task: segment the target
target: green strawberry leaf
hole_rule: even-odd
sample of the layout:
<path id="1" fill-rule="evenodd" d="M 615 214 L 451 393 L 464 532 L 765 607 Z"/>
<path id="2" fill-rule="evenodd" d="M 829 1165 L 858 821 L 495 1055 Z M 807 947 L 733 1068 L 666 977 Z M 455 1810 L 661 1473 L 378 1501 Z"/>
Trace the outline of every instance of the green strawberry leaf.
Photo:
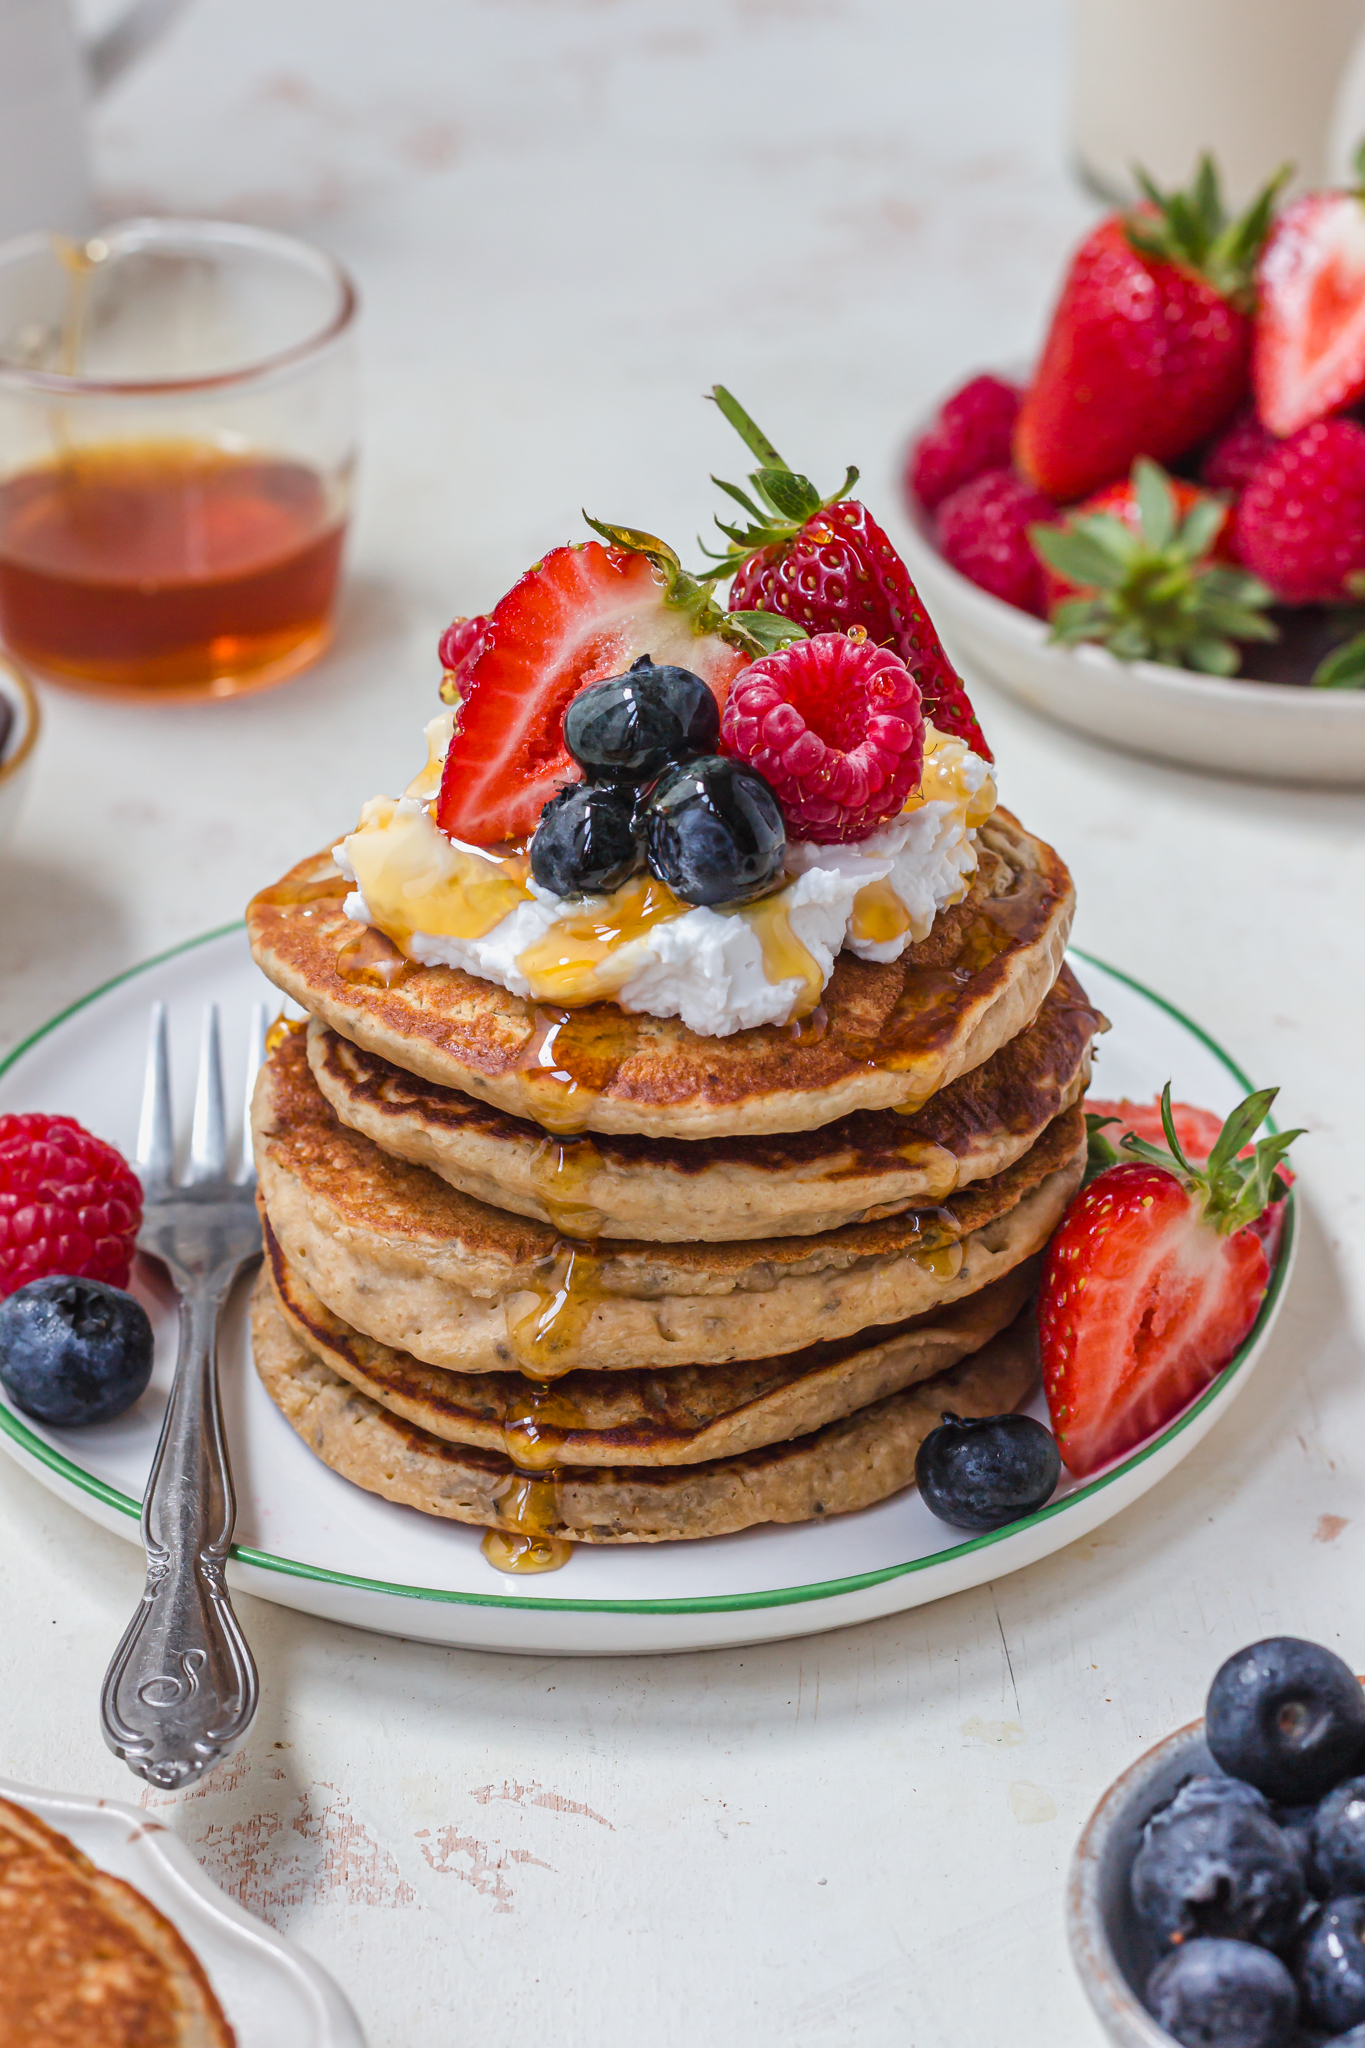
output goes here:
<path id="1" fill-rule="evenodd" d="M 1154 551 L 1166 550 L 1175 538 L 1177 526 L 1177 506 L 1175 494 L 1165 473 L 1154 462 L 1140 456 L 1133 464 L 1132 480 L 1138 506 L 1143 542 Z"/>
<path id="2" fill-rule="evenodd" d="M 1339 689 L 1352 690 L 1365 688 L 1365 632 L 1332 650 L 1318 665 L 1310 680 L 1312 687 L 1323 689 Z"/>
<path id="3" fill-rule="evenodd" d="M 1288 1190 L 1276 1169 L 1293 1141 L 1307 1133 L 1301 1129 L 1266 1136 L 1257 1142 L 1249 1158 L 1238 1157 L 1267 1116 L 1279 1090 L 1273 1088 L 1256 1091 L 1244 1099 L 1227 1118 L 1204 1166 L 1195 1168 L 1184 1155 L 1175 1130 L 1168 1082 L 1161 1096 L 1162 1120 L 1168 1146 L 1164 1149 L 1128 1133 L 1120 1141 L 1119 1152 L 1173 1173 L 1199 1202 L 1203 1216 L 1220 1234 L 1231 1235 L 1255 1221 L 1269 1204 Z"/>
<path id="4" fill-rule="evenodd" d="M 728 422 L 738 433 L 750 451 L 766 469 L 790 470 L 773 445 L 725 387 L 716 384 L 708 395 L 716 404 Z"/>
<path id="5" fill-rule="evenodd" d="M 732 611 L 724 615 L 727 629 L 738 629 L 738 635 L 727 630 L 727 637 L 735 638 L 741 635 L 760 654 L 774 653 L 808 637 L 804 629 L 790 620 L 760 609 Z"/>
<path id="6" fill-rule="evenodd" d="M 786 469 L 765 468 L 755 472 L 752 480 L 756 489 L 772 509 L 781 517 L 802 524 L 822 507 L 819 494 L 809 480 Z"/>

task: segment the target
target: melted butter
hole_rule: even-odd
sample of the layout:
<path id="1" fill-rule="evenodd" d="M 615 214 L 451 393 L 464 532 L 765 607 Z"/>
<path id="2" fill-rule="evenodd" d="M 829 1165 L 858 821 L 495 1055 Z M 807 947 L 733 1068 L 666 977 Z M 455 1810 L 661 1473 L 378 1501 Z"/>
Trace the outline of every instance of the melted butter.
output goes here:
<path id="1" fill-rule="evenodd" d="M 600 910 L 557 920 L 540 939 L 518 956 L 516 964 L 537 999 L 572 1006 L 589 1004 L 616 995 L 637 966 L 627 950 L 655 926 L 685 915 L 688 908 L 664 884 L 649 876 L 634 877 L 608 897 Z"/>
<path id="2" fill-rule="evenodd" d="M 550 1222 L 563 1237 L 591 1240 L 599 1237 L 604 1219 L 603 1213 L 582 1199 L 601 1166 L 601 1156 L 589 1138 L 549 1137 L 538 1143 L 530 1162 L 530 1182 Z"/>
<path id="3" fill-rule="evenodd" d="M 338 975 L 346 982 L 389 988 L 396 985 L 413 971 L 413 965 L 383 930 L 368 926 L 339 949 L 336 961 Z"/>
<path id="4" fill-rule="evenodd" d="M 389 798 L 374 798 L 363 808 L 357 830 L 346 840 L 346 852 L 373 920 L 402 949 L 416 933 L 467 940 L 482 938 L 528 898 L 529 859 L 522 853 L 496 854 L 454 843 L 437 828 L 429 809 L 399 813 L 398 806 Z"/>
<path id="5" fill-rule="evenodd" d="M 783 891 L 725 913 L 736 915 L 749 925 L 759 941 L 765 977 L 773 985 L 793 978 L 802 984 L 786 1020 L 789 1025 L 812 1015 L 819 1005 L 825 979 L 815 958 L 793 932 Z"/>
<path id="6" fill-rule="evenodd" d="M 506 1311 L 507 1342 L 524 1370 L 538 1380 L 549 1380 L 576 1368 L 582 1337 L 602 1295 L 600 1281 L 601 1263 L 591 1245 L 561 1239 L 529 1281 L 527 1289 L 534 1297 L 533 1307 L 513 1317 L 510 1299 Z"/>

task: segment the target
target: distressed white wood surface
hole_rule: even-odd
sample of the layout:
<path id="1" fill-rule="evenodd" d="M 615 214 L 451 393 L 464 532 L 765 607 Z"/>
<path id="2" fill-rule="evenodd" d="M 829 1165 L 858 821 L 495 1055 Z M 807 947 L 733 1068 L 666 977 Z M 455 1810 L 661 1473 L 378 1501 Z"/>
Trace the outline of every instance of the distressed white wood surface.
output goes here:
<path id="1" fill-rule="evenodd" d="M 1265 789 L 1129 761 L 1044 727 L 981 689 L 1007 801 L 1066 852 L 1080 884 L 1079 938 L 1200 1018 L 1303 1125 L 1304 1258 L 1274 1349 L 1232 1415 L 1163 1488 L 1090 1541 L 1027 1573 L 913 1615 L 793 1646 L 620 1664 L 497 1659 L 348 1634 L 284 1610 L 244 1602 L 265 1696 L 247 1752 L 198 1793 L 160 1809 L 223 1883 L 335 1970 L 379 2048 L 441 2048 L 452 2039 L 745 2044 L 1087 2044 L 1097 2039 L 1062 1947 L 1060 1884 L 1074 1834 L 1102 1786 L 1141 1747 L 1198 1711 L 1210 1671 L 1238 1643 L 1280 1629 L 1331 1641 L 1361 1668 L 1362 1507 L 1360 946 L 1365 799 Z M 706 472 L 737 473 L 737 444 L 697 395 L 718 377 L 737 388 L 791 460 L 832 481 L 857 457 L 870 501 L 895 524 L 890 486 L 901 425 L 966 369 L 1027 352 L 1086 204 L 1068 180 L 1061 141 L 1065 52 L 1061 0 L 692 0 L 387 0 L 199 0 L 163 50 L 100 114 L 101 163 L 110 208 L 240 214 L 315 237 L 351 263 L 364 290 L 368 413 L 361 507 L 340 645 L 315 674 L 263 700 L 163 713 L 53 698 L 34 796 L 0 876 L 0 1033 L 7 1044 L 84 989 L 162 946 L 236 915 L 249 891 L 351 820 L 362 797 L 406 779 L 433 693 L 435 635 L 453 610 L 477 610 L 587 508 L 689 540 L 713 510 Z M 0 1461 L 1 1768 L 32 1783 L 130 1796 L 96 1729 L 98 1679 L 141 1582 L 137 1557 Z"/>

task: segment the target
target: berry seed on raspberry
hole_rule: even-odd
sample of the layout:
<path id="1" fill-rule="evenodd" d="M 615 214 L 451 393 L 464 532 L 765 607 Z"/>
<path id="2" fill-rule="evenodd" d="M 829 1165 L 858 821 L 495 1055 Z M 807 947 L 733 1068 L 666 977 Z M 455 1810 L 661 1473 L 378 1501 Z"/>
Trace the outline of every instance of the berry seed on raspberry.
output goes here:
<path id="1" fill-rule="evenodd" d="M 722 716 L 721 745 L 764 775 L 782 803 L 791 837 L 825 844 L 861 840 L 897 815 L 921 780 L 924 729 L 918 684 L 892 650 L 840 634 L 824 633 L 755 661 L 736 678 Z"/>
<path id="2" fill-rule="evenodd" d="M 93 1136 L 70 1117 L 39 1114 L 0 1115 L 0 1298 L 33 1280 L 55 1274 L 98 1280 L 119 1288 L 127 1285 L 142 1209 L 142 1189 L 136 1176 L 116 1148 Z"/>

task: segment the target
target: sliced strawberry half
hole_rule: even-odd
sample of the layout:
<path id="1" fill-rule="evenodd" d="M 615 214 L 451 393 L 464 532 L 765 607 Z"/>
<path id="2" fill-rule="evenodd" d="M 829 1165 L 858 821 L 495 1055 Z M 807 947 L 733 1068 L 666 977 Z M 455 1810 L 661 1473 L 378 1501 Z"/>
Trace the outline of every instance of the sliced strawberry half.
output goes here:
<path id="1" fill-rule="evenodd" d="M 1331 191 L 1308 194 L 1286 210 L 1267 243 L 1258 268 L 1258 304 L 1252 370 L 1258 416 L 1270 433 L 1283 437 L 1350 405 L 1365 393 L 1365 195 L 1360 191 Z"/>
<path id="2" fill-rule="evenodd" d="M 1127 1162 L 1107 1167 L 1076 1198 L 1047 1248 L 1037 1311 L 1044 1386 L 1062 1458 L 1074 1475 L 1086 1477 L 1165 1425 L 1225 1367 L 1254 1323 L 1269 1280 L 1270 1255 L 1256 1224 L 1284 1191 L 1278 1170 L 1285 1149 L 1301 1132 L 1270 1136 L 1244 1149 L 1269 1112 L 1275 1089 L 1250 1095 L 1223 1124 L 1203 1167 L 1191 1165 L 1177 1132 L 1168 1085 L 1160 1106 L 1166 1149 L 1130 1134 L 1121 1143 Z"/>
<path id="3" fill-rule="evenodd" d="M 722 707 L 733 677 L 752 655 L 713 628 L 723 617 L 703 586 L 681 572 L 675 555 L 653 537 L 611 527 L 614 546 L 593 542 L 554 549 L 507 593 L 486 621 L 483 650 L 462 676 L 459 727 L 448 751 L 437 806 L 437 823 L 451 837 L 485 847 L 525 837 L 534 831 L 542 809 L 559 787 L 582 776 L 563 745 L 563 713 L 577 692 L 592 681 L 622 673 L 641 655 L 689 669 L 710 685 Z"/>

